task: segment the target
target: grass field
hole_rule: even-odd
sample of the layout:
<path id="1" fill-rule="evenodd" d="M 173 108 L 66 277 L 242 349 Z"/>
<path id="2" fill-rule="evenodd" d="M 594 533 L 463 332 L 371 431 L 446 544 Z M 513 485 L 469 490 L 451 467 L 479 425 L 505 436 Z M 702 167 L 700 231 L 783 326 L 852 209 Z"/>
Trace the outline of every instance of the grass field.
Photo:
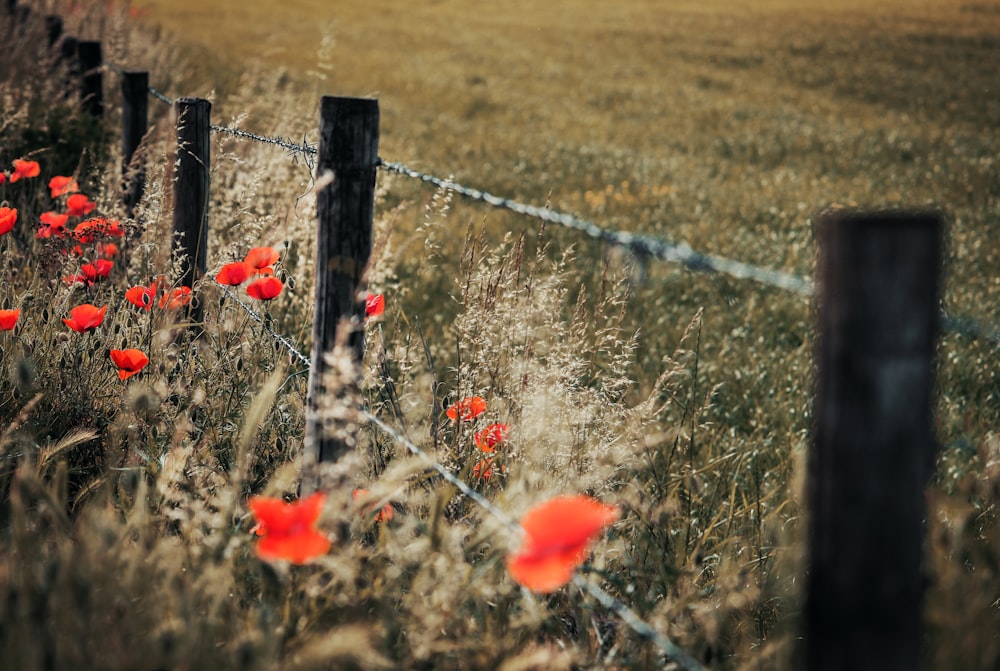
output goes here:
<path id="1" fill-rule="evenodd" d="M 151 83 L 168 94 L 212 97 L 214 120 L 261 133 L 314 141 L 320 94 L 375 96 L 381 101 L 381 157 L 526 202 L 568 211 L 609 228 L 653 234 L 707 252 L 805 276 L 814 273 L 813 217 L 833 206 L 938 208 L 950 220 L 942 309 L 996 331 L 1000 314 L 1000 1 L 821 2 L 477 1 L 258 2 L 139 1 L 142 18 L 110 19 L 62 7 L 83 33 L 106 35 L 106 59 L 129 68 L 149 68 Z M 170 315 L 152 311 L 146 321 L 112 306 L 108 328 L 79 339 L 55 319 L 31 318 L 32 307 L 51 315 L 83 298 L 120 305 L 125 287 L 166 266 L 171 148 L 167 110 L 154 101 L 150 188 L 123 247 L 123 276 L 81 291 L 63 288 L 54 269 L 32 263 L 43 243 L 2 240 L 0 308 L 23 307 L 24 325 L 1 335 L 0 480 L 0 581 L 11 607 L 0 610 L 0 668 L 76 668 L 101 651 L 107 668 L 483 668 L 653 668 L 658 654 L 572 587 L 547 597 L 527 596 L 506 578 L 504 531 L 380 434 L 362 432 L 362 449 L 338 468 L 349 489 L 332 491 L 322 519 L 338 548 L 309 567 L 270 566 L 254 556 L 247 496 L 297 492 L 305 375 L 257 324 L 207 282 L 205 340 L 178 339 Z M 370 330 L 363 393 L 368 404 L 512 515 L 550 494 L 583 490 L 622 508 L 622 518 L 597 546 L 587 573 L 713 670 L 788 668 L 800 610 L 803 460 L 812 426 L 813 307 L 809 299 L 749 282 L 641 261 L 572 232 L 453 198 L 412 181 L 381 175 L 373 288 L 387 295 L 386 319 Z M 997 343 L 949 332 L 939 343 L 935 423 L 943 449 L 928 500 L 927 667 L 993 670 L 1000 659 L 1000 523 L 1000 370 Z M 311 241 L 315 214 L 309 167 L 278 150 L 219 137 L 212 160 L 210 269 L 260 244 L 279 246 L 288 290 L 265 311 L 269 326 L 307 348 L 310 335 Z M 0 66 L 0 169 L 32 151 L 48 171 L 75 172 L 106 210 L 116 208 L 115 130 L 62 122 L 51 90 L 35 76 L 29 34 Z M 504 479 L 475 479 L 469 429 L 442 419 L 446 404 L 471 393 L 488 398 L 491 416 L 512 426 Z M 99 352 L 140 337 L 163 354 L 120 391 Z M 48 200 L 44 187 L 29 193 L 24 181 L 2 192 L 27 218 Z M 350 487 L 364 487 L 398 513 L 390 525 L 351 501 Z"/>

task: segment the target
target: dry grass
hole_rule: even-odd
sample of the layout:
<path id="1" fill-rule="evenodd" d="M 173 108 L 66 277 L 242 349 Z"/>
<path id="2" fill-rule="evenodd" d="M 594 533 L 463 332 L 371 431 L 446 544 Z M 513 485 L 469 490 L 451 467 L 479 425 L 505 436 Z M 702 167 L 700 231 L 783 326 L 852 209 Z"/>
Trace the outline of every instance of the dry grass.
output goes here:
<path id="1" fill-rule="evenodd" d="M 482 4 L 444 0 L 434 3 L 339 3 L 332 18 L 316 3 L 213 3 L 144 3 L 168 27 L 184 21 L 200 65 L 189 72 L 161 39 L 117 15 L 73 14 L 82 34 L 106 37 L 115 63 L 151 69 L 153 85 L 169 93 L 211 96 L 215 119 L 265 133 L 312 138 L 317 93 L 378 94 L 383 114 L 382 156 L 532 202 L 548 202 L 612 227 L 655 233 L 705 250 L 802 274 L 812 272 L 811 213 L 832 203 L 934 205 L 951 216 L 945 309 L 1000 324 L 1000 196 L 996 50 L 1000 37 L 1000 4 L 855 3 L 828 9 L 775 0 L 748 9 L 731 3 L 577 2 Z M 256 559 L 245 500 L 252 493 L 294 495 L 304 475 L 299 461 L 306 373 L 232 298 L 205 283 L 205 338 L 194 341 L 169 313 L 136 316 L 121 306 L 125 287 L 170 271 L 169 109 L 151 100 L 157 127 L 148 142 L 151 187 L 130 228 L 122 274 L 82 295 L 61 285 L 62 268 L 29 233 L 47 204 L 44 183 L 8 185 L 2 195 L 23 212 L 17 233 L 0 240 L 0 308 L 21 307 L 26 319 L 14 334 L 0 333 L 0 668 L 467 668 L 472 669 L 653 668 L 658 653 L 572 587 L 545 598 L 522 593 L 505 575 L 502 558 L 513 542 L 504 529 L 385 436 L 365 428 L 358 453 L 336 466 L 322 527 L 337 538 L 332 553 L 308 567 L 271 566 Z M 583 490 L 623 507 L 623 518 L 597 546 L 585 572 L 712 669 L 785 668 L 796 628 L 802 527 L 798 476 L 811 422 L 811 316 L 808 302 L 775 290 L 655 264 L 647 268 L 574 234 L 484 209 L 381 176 L 372 288 L 388 294 L 387 318 L 369 328 L 362 394 L 367 405 L 514 516 L 553 493 Z M 995 669 L 1000 653 L 997 601 L 1000 392 L 995 345 L 949 334 L 939 346 L 938 432 L 944 448 L 930 496 L 926 664 L 955 669 Z M 213 155 L 210 269 L 259 244 L 279 245 L 290 290 L 260 315 L 271 328 L 308 348 L 314 207 L 309 168 L 281 152 L 218 135 Z M 107 212 L 118 215 L 114 117 L 102 127 L 55 103 L 54 78 L 38 77 L 37 34 L 28 33 L 0 66 L 0 165 L 35 151 L 47 175 L 74 172 Z M 489 399 L 489 419 L 512 425 L 503 478 L 476 480 L 470 428 L 447 423 L 442 408 L 472 392 Z M 59 316 L 84 298 L 109 307 L 109 325 L 83 339 L 63 329 Z M 154 361 L 141 376 L 119 386 L 105 350 L 141 341 Z M 388 501 L 397 511 L 391 524 L 375 523 L 374 512 Z M 368 503 L 352 501 L 357 485 L 372 492 Z"/>

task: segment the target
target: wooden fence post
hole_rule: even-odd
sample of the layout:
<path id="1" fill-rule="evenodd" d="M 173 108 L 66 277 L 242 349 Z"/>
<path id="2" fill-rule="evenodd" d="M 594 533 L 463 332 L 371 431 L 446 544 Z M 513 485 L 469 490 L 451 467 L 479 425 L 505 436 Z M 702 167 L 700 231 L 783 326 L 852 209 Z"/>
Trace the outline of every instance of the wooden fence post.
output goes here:
<path id="1" fill-rule="evenodd" d="M 45 15 L 45 23 L 48 46 L 52 48 L 62 35 L 64 26 L 63 19 L 57 15 Z"/>
<path id="2" fill-rule="evenodd" d="M 205 276 L 207 255 L 207 226 L 210 176 L 210 118 L 211 104 L 208 100 L 197 98 L 179 98 L 173 103 L 176 116 L 177 150 L 173 188 L 174 210 L 174 252 L 182 261 L 182 273 L 179 285 L 193 288 L 196 281 Z M 194 300 L 188 306 L 188 317 L 191 322 L 200 323 L 202 319 L 202 301 Z"/>
<path id="3" fill-rule="evenodd" d="M 77 54 L 81 76 L 81 83 L 80 96 L 84 109 L 93 116 L 98 117 L 103 116 L 103 80 L 101 43 L 96 41 L 78 41 Z"/>
<path id="4" fill-rule="evenodd" d="M 123 99 L 122 118 L 122 195 L 127 215 L 133 218 L 135 207 L 143 196 L 145 180 L 145 168 L 142 155 L 136 158 L 135 154 L 148 129 L 148 72 L 123 72 L 121 86 Z"/>
<path id="5" fill-rule="evenodd" d="M 332 181 L 319 191 L 317 198 L 316 284 L 305 446 L 307 456 L 317 462 L 331 462 L 353 449 L 352 438 L 333 434 L 325 429 L 321 401 L 328 392 L 324 379 L 327 366 L 324 358 L 333 348 L 339 337 L 349 348 L 359 372 L 364 346 L 364 297 L 358 293 L 364 289 L 364 278 L 371 253 L 374 210 L 374 194 L 378 157 L 379 107 L 376 99 L 325 97 L 321 99 L 317 176 L 321 180 L 332 173 Z M 358 385 L 357 373 L 348 384 Z"/>
<path id="6" fill-rule="evenodd" d="M 916 671 L 919 662 L 923 589 L 921 562 L 926 507 L 924 492 L 933 471 L 936 449 L 932 425 L 933 356 L 938 324 L 938 295 L 942 245 L 942 217 L 932 213 L 882 212 L 878 213 L 838 212 L 822 216 L 817 230 L 820 243 L 818 381 L 815 403 L 815 441 L 808 463 L 809 550 L 804 619 L 804 642 L 798 665 L 811 671 L 855 670 Z"/>

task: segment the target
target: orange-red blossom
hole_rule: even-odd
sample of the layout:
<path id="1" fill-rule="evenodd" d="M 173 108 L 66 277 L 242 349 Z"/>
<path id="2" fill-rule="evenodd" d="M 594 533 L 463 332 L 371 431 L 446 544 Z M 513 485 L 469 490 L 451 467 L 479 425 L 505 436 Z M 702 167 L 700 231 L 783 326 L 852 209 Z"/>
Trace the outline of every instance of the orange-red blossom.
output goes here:
<path id="1" fill-rule="evenodd" d="M 0 207 L 0 235 L 4 234 L 12 230 L 17 220 L 18 211 L 14 208 L 4 207 Z"/>
<path id="2" fill-rule="evenodd" d="M 137 349 L 128 349 L 122 350 L 112 349 L 110 352 L 110 357 L 118 370 L 119 379 L 123 381 L 136 374 L 149 363 L 148 357 L 141 351 Z"/>
<path id="3" fill-rule="evenodd" d="M 476 396 L 467 397 L 457 402 L 448 408 L 445 414 L 453 421 L 468 421 L 473 419 L 485 412 L 487 406 L 485 401 L 482 397 Z"/>
<path id="4" fill-rule="evenodd" d="M 79 332 L 85 332 L 94 329 L 102 324 L 107 307 L 98 308 L 91 304 L 84 304 L 73 308 L 70 312 L 70 318 L 63 318 L 64 323 L 72 329 Z"/>
<path id="5" fill-rule="evenodd" d="M 0 310 L 0 331 L 5 331 L 12 330 L 16 324 L 20 314 L 20 310 L 16 309 L 11 310 Z"/>
<path id="6" fill-rule="evenodd" d="M 260 537 L 256 549 L 259 557 L 267 561 L 286 560 L 296 564 L 302 564 L 328 552 L 331 544 L 328 538 L 316 530 L 315 526 L 324 505 L 325 494 L 318 492 L 308 497 L 288 504 L 283 499 L 258 496 L 250 499 L 248 505 L 257 523 L 255 534 Z"/>
<path id="7" fill-rule="evenodd" d="M 617 507 L 607 505 L 583 495 L 568 495 L 554 498 L 532 507 L 522 518 L 521 525 L 525 533 L 525 539 L 519 551 L 508 555 L 506 561 L 507 568 L 514 580 L 531 591 L 545 593 L 554 591 L 568 583 L 576 569 L 585 560 L 590 542 L 619 518 L 619 511 Z"/>

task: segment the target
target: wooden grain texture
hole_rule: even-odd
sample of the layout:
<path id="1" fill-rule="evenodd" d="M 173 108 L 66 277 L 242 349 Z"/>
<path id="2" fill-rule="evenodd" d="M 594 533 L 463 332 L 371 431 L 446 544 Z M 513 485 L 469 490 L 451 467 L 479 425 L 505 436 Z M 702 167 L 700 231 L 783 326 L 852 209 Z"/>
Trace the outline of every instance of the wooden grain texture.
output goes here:
<path id="1" fill-rule="evenodd" d="M 804 668 L 812 671 L 917 669 L 920 654 L 921 610 L 924 582 L 921 565 L 926 510 L 924 491 L 933 469 L 936 447 L 932 429 L 933 357 L 938 325 L 938 298 L 943 226 L 940 215 L 924 212 L 837 212 L 824 215 L 818 223 L 820 250 L 818 381 L 815 403 L 815 441 L 808 465 L 809 551 L 804 628 Z"/>
<path id="2" fill-rule="evenodd" d="M 317 195 L 316 283 L 311 366 L 308 395 L 309 414 L 306 430 L 306 453 L 317 462 L 335 461 L 352 448 L 350 436 L 332 430 L 327 412 L 322 409 L 322 399 L 332 392 L 350 402 L 351 389 L 328 389 L 326 356 L 338 341 L 346 346 L 358 370 L 364 351 L 364 301 L 365 275 L 371 254 L 375 183 L 378 158 L 379 107 L 376 100 L 360 98 L 323 97 L 321 101 L 317 175 L 321 181 L 327 174 L 333 178 Z M 358 382 L 356 373 L 350 380 L 340 380 L 340 384 L 356 386 Z"/>
<path id="3" fill-rule="evenodd" d="M 182 273 L 179 279 L 179 285 L 193 288 L 196 282 L 204 276 L 206 271 L 206 261 L 210 175 L 210 120 L 211 104 L 208 100 L 197 98 L 179 98 L 174 103 L 175 107 L 177 134 L 177 156 L 173 186 L 174 210 L 174 253 L 182 259 Z M 202 313 L 200 301 L 195 300 L 187 307 L 190 321 L 197 323 L 201 321 Z"/>
<path id="4" fill-rule="evenodd" d="M 136 153 L 148 129 L 148 72 L 126 72 L 122 74 L 121 82 L 122 104 L 122 195 L 128 217 L 134 216 L 134 210 L 143 195 L 145 184 L 145 163 L 141 155 L 137 157 Z"/>

